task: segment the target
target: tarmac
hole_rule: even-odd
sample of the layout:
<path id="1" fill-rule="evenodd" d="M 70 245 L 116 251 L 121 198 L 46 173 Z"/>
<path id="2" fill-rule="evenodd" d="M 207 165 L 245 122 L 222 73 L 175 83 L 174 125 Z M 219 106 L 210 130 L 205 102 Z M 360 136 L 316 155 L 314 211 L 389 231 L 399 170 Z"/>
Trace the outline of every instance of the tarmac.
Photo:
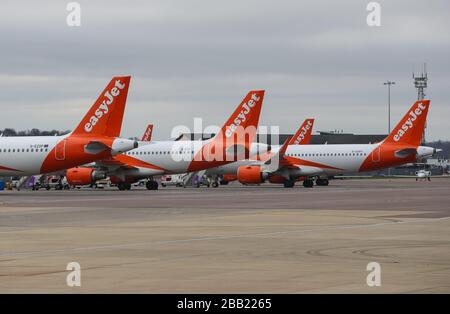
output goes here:
<path id="1" fill-rule="evenodd" d="M 412 179 L 385 179 L 333 180 L 328 187 L 286 189 L 279 185 L 242 186 L 237 183 L 217 188 L 160 188 L 157 192 L 138 188 L 130 191 L 84 189 L 64 191 L 0 191 L 0 293 L 11 293 L 243 293 L 450 293 L 450 179 L 434 177 L 431 182 L 418 182 Z M 81 286 L 69 287 L 65 279 L 70 273 L 66 268 L 71 261 L 81 265 Z M 367 286 L 367 277 L 371 272 L 366 269 L 369 262 L 380 264 L 381 286 Z"/>

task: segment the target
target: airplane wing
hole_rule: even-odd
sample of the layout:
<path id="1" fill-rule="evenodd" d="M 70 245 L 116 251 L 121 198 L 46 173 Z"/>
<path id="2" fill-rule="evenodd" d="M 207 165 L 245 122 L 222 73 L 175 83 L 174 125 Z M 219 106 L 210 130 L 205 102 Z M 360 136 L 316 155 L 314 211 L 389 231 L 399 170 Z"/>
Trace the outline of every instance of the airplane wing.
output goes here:
<path id="1" fill-rule="evenodd" d="M 121 154 L 113 157 L 113 158 L 101 160 L 96 162 L 96 167 L 106 169 L 110 173 L 114 172 L 115 174 L 123 172 L 120 170 L 128 170 L 133 169 L 140 170 L 145 170 L 146 175 L 160 175 L 169 173 L 168 171 L 162 168 L 152 164 L 143 161 L 138 159 L 131 156 Z"/>

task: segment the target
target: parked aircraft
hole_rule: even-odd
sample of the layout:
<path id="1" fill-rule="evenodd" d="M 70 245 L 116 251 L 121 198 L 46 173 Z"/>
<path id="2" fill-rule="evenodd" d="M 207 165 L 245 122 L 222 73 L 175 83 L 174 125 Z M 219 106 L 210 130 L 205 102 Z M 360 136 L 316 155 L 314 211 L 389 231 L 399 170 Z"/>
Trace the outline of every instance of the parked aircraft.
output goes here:
<path id="1" fill-rule="evenodd" d="M 279 154 L 275 153 L 281 148 L 272 148 L 272 156 L 279 156 L 273 161 L 275 165 L 268 172 L 263 165 L 268 163 L 272 157 L 257 161 L 252 164 L 242 165 L 237 168 L 237 177 L 240 182 L 246 184 L 257 184 L 267 181 L 281 183 L 286 187 L 293 187 L 298 178 L 302 179 L 304 187 L 313 187 L 313 179 L 316 178 L 316 185 L 328 185 L 328 177 L 340 174 L 347 174 L 377 170 L 413 162 L 420 158 L 433 155 L 437 150 L 431 147 L 420 146 L 430 102 L 429 100 L 421 100 L 414 103 L 403 118 L 392 131 L 384 141 L 372 144 L 320 145 L 289 145 L 284 152 Z"/>
<path id="2" fill-rule="evenodd" d="M 249 158 L 251 144 L 255 138 L 264 96 L 264 90 L 257 90 L 249 92 L 214 138 L 204 141 L 156 141 L 148 142 L 136 149 L 121 155 L 97 161 L 95 167 L 83 167 L 67 169 L 67 181 L 72 185 L 85 185 L 92 184 L 96 179 L 110 176 L 112 183 L 117 185 L 120 190 L 129 190 L 133 182 L 148 178 L 146 185 L 147 189 L 153 190 L 158 188 L 158 183 L 154 180 L 154 176 L 198 171 Z"/>
<path id="3" fill-rule="evenodd" d="M 285 151 L 280 152 L 281 146 L 268 147 L 268 153 L 249 160 L 245 160 L 208 170 L 211 173 L 222 174 L 225 182 L 235 179 L 244 184 L 259 184 L 267 181 L 273 183 L 282 184 L 286 187 L 293 187 L 296 181 L 303 181 L 304 187 L 313 187 L 314 181 L 318 185 L 328 185 L 330 176 L 370 171 L 396 166 L 415 161 L 424 157 L 428 157 L 436 153 L 436 149 L 420 145 L 430 101 L 424 100 L 415 103 L 386 139 L 381 142 L 372 144 L 304 145 L 292 145 L 292 141 L 297 138 L 297 134 L 292 138 L 290 143 L 286 143 Z M 272 167 L 268 167 L 269 163 L 273 163 Z"/>
<path id="4" fill-rule="evenodd" d="M 109 158 L 137 147 L 138 143 L 132 140 L 119 138 L 130 80 L 130 76 L 122 76 L 113 78 L 72 133 L 60 136 L 42 136 L 0 137 L 0 176 L 26 176 L 53 172 L 92 162 L 97 160 Z"/>

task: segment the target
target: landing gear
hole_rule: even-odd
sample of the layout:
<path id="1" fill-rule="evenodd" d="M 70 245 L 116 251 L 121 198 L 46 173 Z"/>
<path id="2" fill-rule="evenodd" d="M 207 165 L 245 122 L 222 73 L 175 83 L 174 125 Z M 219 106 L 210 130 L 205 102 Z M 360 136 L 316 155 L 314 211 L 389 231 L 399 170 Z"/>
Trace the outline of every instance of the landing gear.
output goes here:
<path id="1" fill-rule="evenodd" d="M 328 186 L 329 184 L 329 180 L 327 179 L 322 179 L 318 178 L 317 180 L 316 178 L 316 185 L 319 186 Z"/>
<path id="2" fill-rule="evenodd" d="M 284 187 L 287 188 L 293 188 L 295 184 L 295 181 L 293 180 L 285 180 L 283 183 Z"/>
<path id="3" fill-rule="evenodd" d="M 131 190 L 131 183 L 125 182 L 119 182 L 118 185 L 118 189 L 122 191 L 125 190 Z"/>
<path id="4" fill-rule="evenodd" d="M 313 181 L 309 179 L 305 179 L 303 182 L 303 186 L 306 188 L 312 188 L 314 184 L 314 182 Z"/>
<path id="5" fill-rule="evenodd" d="M 146 188 L 149 190 L 158 190 L 158 182 L 153 180 L 148 180 L 146 183 Z"/>
<path id="6" fill-rule="evenodd" d="M 219 185 L 220 184 L 216 181 L 213 181 L 211 185 L 212 185 L 213 188 L 217 188 Z"/>

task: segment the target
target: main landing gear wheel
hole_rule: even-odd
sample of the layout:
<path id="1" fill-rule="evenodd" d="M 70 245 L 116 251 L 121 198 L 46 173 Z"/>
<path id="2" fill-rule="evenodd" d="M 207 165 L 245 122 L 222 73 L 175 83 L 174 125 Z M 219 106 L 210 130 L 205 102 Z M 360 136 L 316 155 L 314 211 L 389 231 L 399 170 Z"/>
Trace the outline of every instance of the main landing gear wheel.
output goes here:
<path id="1" fill-rule="evenodd" d="M 295 184 L 295 181 L 291 180 L 285 180 L 283 184 L 285 188 L 293 188 Z"/>
<path id="2" fill-rule="evenodd" d="M 314 182 L 312 180 L 308 179 L 303 181 L 303 186 L 306 188 L 312 188 L 314 184 Z"/>
<path id="3" fill-rule="evenodd" d="M 118 189 L 122 191 L 125 190 L 131 190 L 131 183 L 125 182 L 119 182 L 118 185 Z"/>
<path id="4" fill-rule="evenodd" d="M 219 183 L 217 182 L 212 182 L 212 186 L 213 188 L 217 188 L 219 185 Z"/>
<path id="5" fill-rule="evenodd" d="M 158 184 L 157 182 L 153 180 L 150 180 L 146 182 L 146 188 L 149 190 L 158 190 Z"/>

